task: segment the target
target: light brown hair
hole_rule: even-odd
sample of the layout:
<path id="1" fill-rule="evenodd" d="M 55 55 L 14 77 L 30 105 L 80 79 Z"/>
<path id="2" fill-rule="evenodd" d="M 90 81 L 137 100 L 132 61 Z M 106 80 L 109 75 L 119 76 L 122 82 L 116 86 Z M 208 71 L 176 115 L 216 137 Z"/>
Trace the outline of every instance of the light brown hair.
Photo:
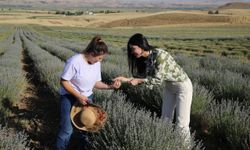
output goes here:
<path id="1" fill-rule="evenodd" d="M 83 52 L 85 54 L 91 54 L 91 52 L 93 56 L 97 56 L 105 54 L 108 54 L 108 48 L 104 41 L 102 40 L 100 36 L 95 36 L 90 42 L 86 48 Z"/>

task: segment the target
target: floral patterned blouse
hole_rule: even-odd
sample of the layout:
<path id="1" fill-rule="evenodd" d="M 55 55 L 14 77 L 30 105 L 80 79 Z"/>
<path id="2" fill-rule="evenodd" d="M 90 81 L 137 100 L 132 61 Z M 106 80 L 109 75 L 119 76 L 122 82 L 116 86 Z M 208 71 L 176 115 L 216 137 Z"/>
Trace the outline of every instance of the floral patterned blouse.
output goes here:
<path id="1" fill-rule="evenodd" d="M 180 67 L 169 53 L 161 49 L 157 48 L 158 49 L 153 50 L 151 54 L 149 55 L 147 60 L 146 61 L 146 65 L 147 67 L 146 72 L 147 76 L 145 80 L 146 85 L 150 87 L 153 85 L 161 85 L 163 81 L 180 82 L 182 82 L 188 79 L 188 77 L 187 75 L 181 67 Z"/>

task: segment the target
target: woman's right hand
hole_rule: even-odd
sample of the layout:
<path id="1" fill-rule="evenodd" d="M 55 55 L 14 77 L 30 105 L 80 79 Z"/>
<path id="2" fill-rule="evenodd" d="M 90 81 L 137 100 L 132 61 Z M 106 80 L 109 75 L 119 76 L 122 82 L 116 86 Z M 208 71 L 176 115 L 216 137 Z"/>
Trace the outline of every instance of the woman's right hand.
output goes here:
<path id="1" fill-rule="evenodd" d="M 77 97 L 78 101 L 83 105 L 86 105 L 88 101 L 88 97 L 84 96 L 85 95 L 81 95 Z"/>

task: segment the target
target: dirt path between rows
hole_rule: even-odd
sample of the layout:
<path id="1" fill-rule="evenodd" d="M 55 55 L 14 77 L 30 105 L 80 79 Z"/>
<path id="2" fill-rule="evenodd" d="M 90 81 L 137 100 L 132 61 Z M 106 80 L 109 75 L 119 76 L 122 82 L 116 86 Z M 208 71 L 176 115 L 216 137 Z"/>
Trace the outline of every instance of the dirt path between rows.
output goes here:
<path id="1" fill-rule="evenodd" d="M 13 110 L 15 122 L 19 122 L 15 125 L 21 130 L 25 130 L 29 137 L 30 142 L 28 147 L 31 149 L 43 149 L 41 150 L 54 149 L 55 144 L 57 131 L 58 129 L 59 117 L 58 98 L 52 95 L 44 83 L 40 82 L 38 77 L 36 73 L 37 71 L 34 66 L 32 61 L 27 54 L 25 50 L 22 51 L 23 57 L 22 61 L 23 65 L 23 69 L 26 74 L 26 78 L 28 83 L 27 87 L 22 97 L 21 101 L 17 105 L 17 107 Z"/>

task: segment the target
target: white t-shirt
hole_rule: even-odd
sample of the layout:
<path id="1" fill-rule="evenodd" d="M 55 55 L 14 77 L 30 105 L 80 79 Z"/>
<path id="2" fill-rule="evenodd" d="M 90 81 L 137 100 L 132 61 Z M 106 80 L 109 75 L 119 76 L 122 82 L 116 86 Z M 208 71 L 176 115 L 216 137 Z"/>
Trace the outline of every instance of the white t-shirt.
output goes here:
<path id="1" fill-rule="evenodd" d="M 63 71 L 61 75 L 61 78 L 65 80 L 68 80 L 72 86 L 74 90 L 78 91 L 82 95 L 86 96 L 86 97 L 90 96 L 93 92 L 92 89 L 93 91 L 94 86 L 97 81 L 101 81 L 101 66 L 100 62 L 98 62 L 94 64 L 88 64 L 86 60 L 84 59 L 82 54 L 76 54 L 67 60 Z M 62 86 L 60 89 L 60 93 L 61 95 L 68 94 L 68 93 Z"/>

